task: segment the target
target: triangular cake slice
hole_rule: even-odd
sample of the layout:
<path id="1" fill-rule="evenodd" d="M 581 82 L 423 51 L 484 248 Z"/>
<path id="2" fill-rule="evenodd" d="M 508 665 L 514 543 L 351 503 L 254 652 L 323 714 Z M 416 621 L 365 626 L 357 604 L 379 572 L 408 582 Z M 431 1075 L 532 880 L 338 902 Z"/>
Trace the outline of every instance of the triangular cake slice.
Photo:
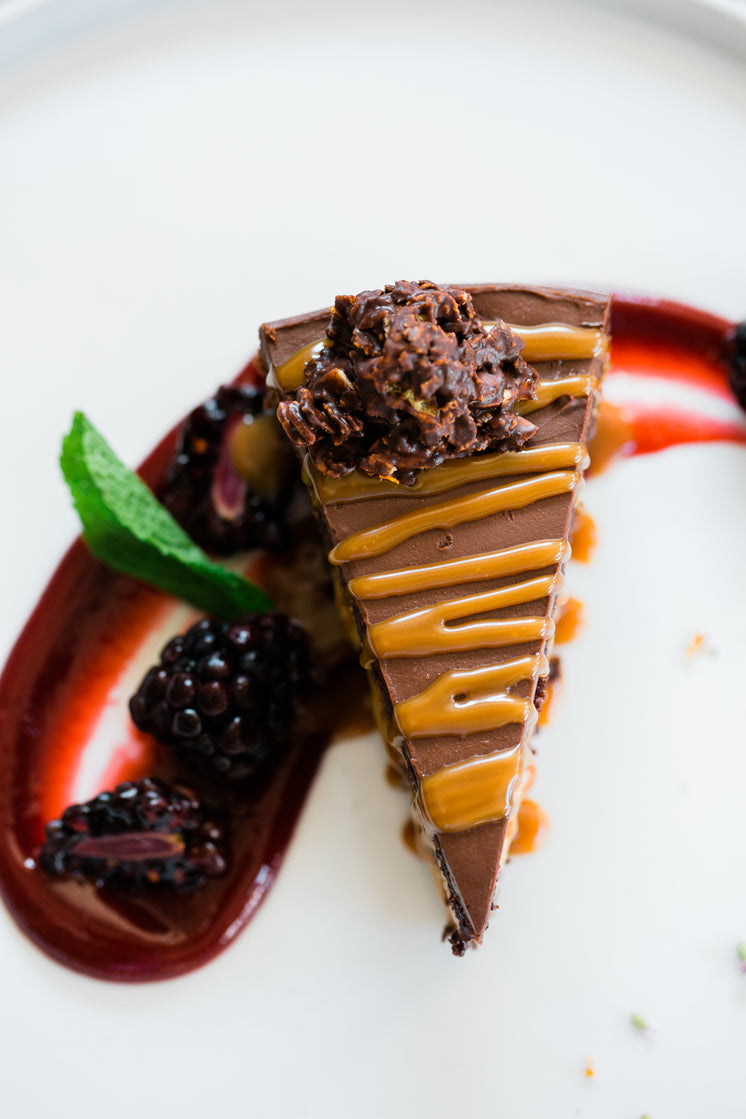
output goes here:
<path id="1" fill-rule="evenodd" d="M 453 919 L 448 932 L 456 954 L 481 940 L 490 916 L 499 871 L 508 853 L 532 755 L 529 745 L 547 676 L 554 629 L 553 620 L 591 428 L 607 351 L 608 298 L 580 291 L 481 285 L 465 287 L 475 313 L 488 333 L 494 323 L 507 323 L 524 341 L 522 356 L 535 372 L 534 398 L 515 401 L 517 448 L 510 450 L 511 434 L 494 450 L 444 460 L 401 476 L 409 485 L 355 471 L 333 478 L 305 455 L 305 473 L 330 545 L 330 560 L 337 575 L 340 607 L 354 619 L 385 737 L 412 783 L 414 812 L 438 866 Z M 329 310 L 263 325 L 260 340 L 272 383 L 285 402 L 297 400 L 309 364 L 320 352 L 331 320 Z M 303 453 L 297 426 L 289 432 Z M 338 416 L 328 426 L 337 439 Z"/>

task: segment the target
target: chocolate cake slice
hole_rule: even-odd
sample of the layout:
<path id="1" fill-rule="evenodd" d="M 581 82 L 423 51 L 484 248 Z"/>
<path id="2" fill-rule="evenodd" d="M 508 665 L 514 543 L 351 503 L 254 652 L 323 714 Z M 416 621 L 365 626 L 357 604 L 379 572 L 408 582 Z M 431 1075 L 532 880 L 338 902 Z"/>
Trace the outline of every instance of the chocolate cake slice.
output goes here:
<path id="1" fill-rule="evenodd" d="M 380 292 L 338 298 L 333 309 L 266 324 L 260 329 L 262 351 L 280 401 L 277 415 L 304 460 L 304 473 L 329 542 L 340 608 L 355 624 L 386 742 L 411 782 L 414 812 L 439 869 L 452 919 L 449 935 L 455 953 L 481 941 L 490 916 L 499 871 L 508 853 L 532 755 L 530 743 L 549 670 L 555 610 L 601 377 L 608 348 L 608 298 L 588 292 L 488 285 L 453 288 L 400 282 Z"/>

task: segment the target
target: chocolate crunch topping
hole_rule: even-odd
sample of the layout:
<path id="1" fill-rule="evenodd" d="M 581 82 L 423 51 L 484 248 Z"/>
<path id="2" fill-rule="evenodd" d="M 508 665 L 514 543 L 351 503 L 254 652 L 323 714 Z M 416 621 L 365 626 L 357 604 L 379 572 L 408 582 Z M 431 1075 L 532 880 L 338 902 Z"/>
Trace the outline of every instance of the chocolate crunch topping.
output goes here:
<path id="1" fill-rule="evenodd" d="M 517 401 L 534 398 L 536 374 L 520 356 L 524 342 L 502 322 L 487 332 L 476 317 L 470 296 L 458 288 L 440 288 L 431 282 L 399 282 L 384 289 L 337 297 L 328 329 L 326 347 L 305 366 L 303 385 L 279 405 L 278 416 L 289 437 L 299 447 L 307 448 L 316 467 L 324 474 L 339 477 L 358 469 L 369 475 L 411 485 L 417 470 L 486 450 L 518 449 L 535 433 L 535 425 L 514 411 Z"/>

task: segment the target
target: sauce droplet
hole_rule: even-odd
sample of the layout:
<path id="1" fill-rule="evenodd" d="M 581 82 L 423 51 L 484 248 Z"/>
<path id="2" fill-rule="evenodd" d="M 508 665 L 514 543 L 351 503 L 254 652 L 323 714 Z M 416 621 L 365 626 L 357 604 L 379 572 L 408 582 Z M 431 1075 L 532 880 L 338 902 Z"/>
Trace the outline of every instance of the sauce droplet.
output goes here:
<path id="1" fill-rule="evenodd" d="M 572 641 L 582 629 L 584 622 L 584 607 L 582 601 L 569 596 L 559 607 L 555 623 L 555 644 L 563 644 Z"/>
<path id="2" fill-rule="evenodd" d="M 589 563 L 595 552 L 598 541 L 597 527 L 594 520 L 582 504 L 576 508 L 574 521 L 570 539 L 572 558 L 581 563 Z"/>
<path id="3" fill-rule="evenodd" d="M 533 799 L 524 797 L 519 808 L 517 818 L 517 832 L 511 842 L 509 852 L 510 856 L 529 854 L 537 850 L 544 842 L 547 836 L 549 828 L 549 822 L 546 813 Z"/>

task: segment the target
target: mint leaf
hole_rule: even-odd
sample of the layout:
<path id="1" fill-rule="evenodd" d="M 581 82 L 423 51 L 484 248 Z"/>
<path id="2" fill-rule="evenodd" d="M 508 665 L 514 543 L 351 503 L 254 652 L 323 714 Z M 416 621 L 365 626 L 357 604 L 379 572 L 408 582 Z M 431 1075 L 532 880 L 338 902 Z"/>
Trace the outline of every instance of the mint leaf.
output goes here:
<path id="1" fill-rule="evenodd" d="M 189 537 L 141 480 L 119 460 L 103 438 L 82 413 L 76 412 L 70 432 L 63 439 L 60 463 L 83 527 L 83 538 L 92 554 L 112 569 L 152 585 L 190 603 L 205 613 L 229 620 L 249 611 L 264 611 L 273 607 L 265 592 L 243 577 L 213 562 Z"/>

